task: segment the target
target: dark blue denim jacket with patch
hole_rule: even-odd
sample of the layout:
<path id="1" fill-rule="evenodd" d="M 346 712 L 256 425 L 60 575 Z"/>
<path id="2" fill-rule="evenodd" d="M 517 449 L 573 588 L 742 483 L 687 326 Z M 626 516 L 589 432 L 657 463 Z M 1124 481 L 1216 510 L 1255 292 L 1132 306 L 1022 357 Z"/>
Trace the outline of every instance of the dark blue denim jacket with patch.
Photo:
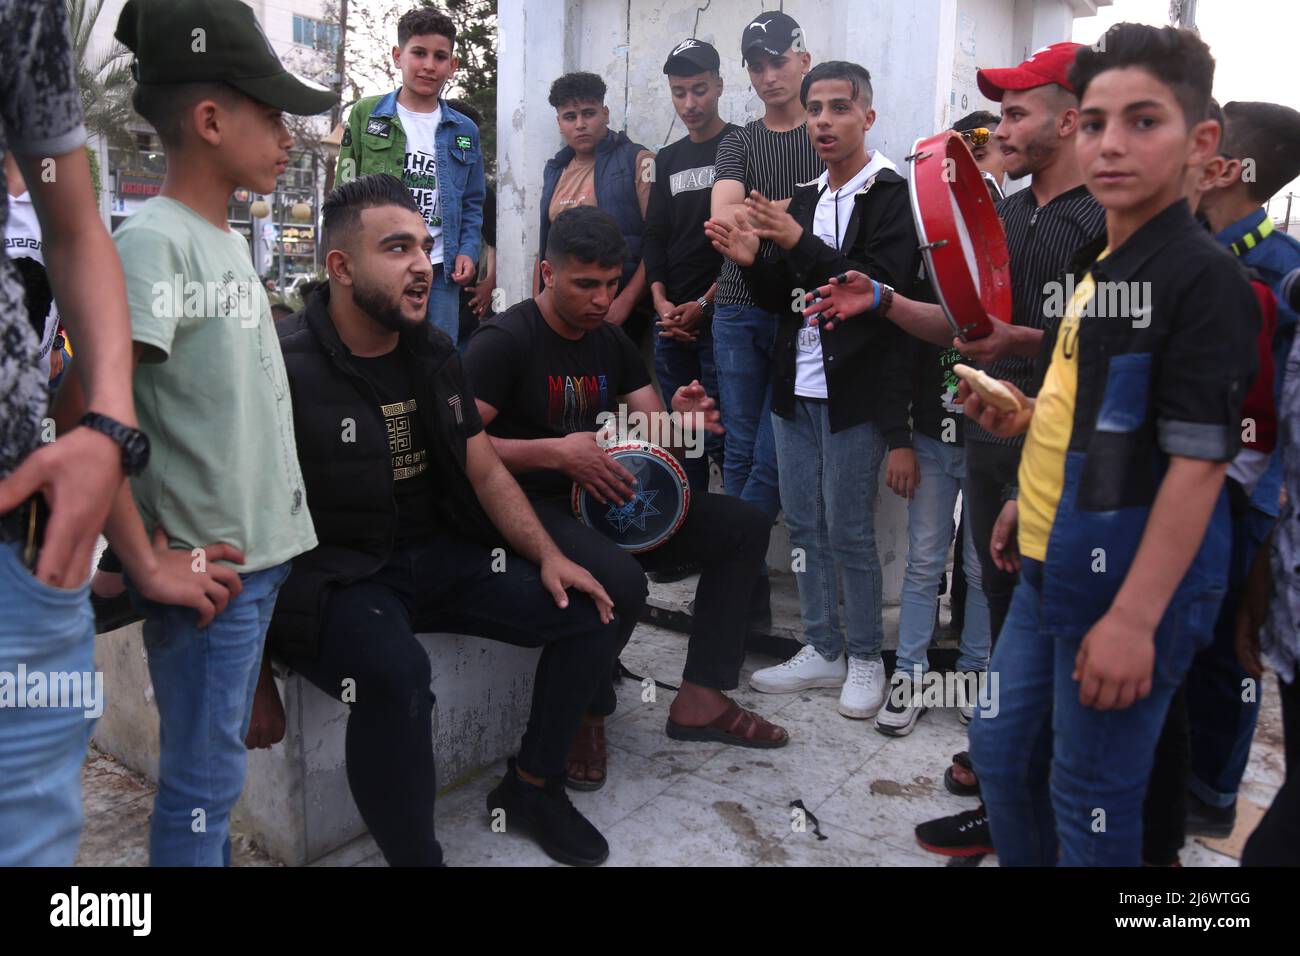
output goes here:
<path id="1" fill-rule="evenodd" d="M 1131 567 L 1171 456 L 1229 462 L 1241 446 L 1241 408 L 1257 367 L 1258 304 L 1242 267 L 1195 220 L 1181 199 L 1151 219 L 1100 263 L 1095 260 L 1107 244 L 1104 236 L 1078 252 L 1068 272 L 1080 276 L 1091 270 L 1096 286 L 1070 347 L 1078 350 L 1078 379 L 1073 425 L 1066 456 L 1064 481 L 1043 567 L 1042 624 L 1044 631 L 1061 636 L 1082 635 L 1107 611 Z M 1179 616 L 1194 616 L 1196 631 L 1211 626 L 1226 585 L 1230 547 L 1230 522 L 1226 493 L 1221 493 L 1200 547 L 1168 606 L 1162 628 Z M 1040 384 L 1054 352 L 1060 320 L 1049 318 L 1036 370 Z"/>

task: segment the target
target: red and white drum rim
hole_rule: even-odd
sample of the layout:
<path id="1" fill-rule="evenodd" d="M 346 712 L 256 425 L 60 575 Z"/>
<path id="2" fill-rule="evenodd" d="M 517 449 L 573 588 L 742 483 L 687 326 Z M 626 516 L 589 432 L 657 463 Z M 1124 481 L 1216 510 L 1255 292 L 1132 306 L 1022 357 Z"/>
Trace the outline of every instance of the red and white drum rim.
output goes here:
<path id="1" fill-rule="evenodd" d="M 990 195 L 972 155 L 957 133 L 950 130 L 916 141 L 910 159 L 909 192 L 918 238 L 937 297 L 955 333 L 966 339 L 982 338 L 991 331 L 987 316 L 1009 323 L 1011 316 L 1010 260 L 1004 231 Z"/>

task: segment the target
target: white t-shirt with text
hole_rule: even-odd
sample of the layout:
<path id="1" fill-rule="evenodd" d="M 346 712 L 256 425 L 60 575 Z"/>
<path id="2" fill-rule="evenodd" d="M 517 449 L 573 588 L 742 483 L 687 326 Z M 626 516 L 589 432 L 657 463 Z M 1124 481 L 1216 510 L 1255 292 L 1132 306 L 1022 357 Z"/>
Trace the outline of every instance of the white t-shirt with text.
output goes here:
<path id="1" fill-rule="evenodd" d="M 440 106 L 431 113 L 412 112 L 398 103 L 397 108 L 402 128 L 406 137 L 406 151 L 404 164 L 403 181 L 410 191 L 425 220 L 434 244 L 430 261 L 436 265 L 443 262 L 443 234 L 439 195 L 436 143 L 436 132 L 442 117 Z"/>

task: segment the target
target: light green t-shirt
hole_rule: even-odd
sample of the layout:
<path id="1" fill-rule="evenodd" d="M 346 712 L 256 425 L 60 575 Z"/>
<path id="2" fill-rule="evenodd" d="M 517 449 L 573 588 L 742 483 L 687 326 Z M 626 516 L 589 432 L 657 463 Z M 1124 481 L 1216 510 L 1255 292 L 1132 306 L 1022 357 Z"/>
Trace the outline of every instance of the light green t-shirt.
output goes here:
<path id="1" fill-rule="evenodd" d="M 241 549 L 248 560 L 237 570 L 247 573 L 273 567 L 317 545 L 297 456 L 288 379 L 265 291 L 252 266 L 246 239 L 234 232 L 219 229 L 182 203 L 162 196 L 150 199 L 113 234 L 125 272 L 133 340 L 146 346 L 134 376 L 134 397 L 140 425 L 151 440 L 151 459 L 145 471 L 131 482 L 135 499 L 150 535 L 160 522 L 175 547 L 191 548 L 224 541 Z"/>

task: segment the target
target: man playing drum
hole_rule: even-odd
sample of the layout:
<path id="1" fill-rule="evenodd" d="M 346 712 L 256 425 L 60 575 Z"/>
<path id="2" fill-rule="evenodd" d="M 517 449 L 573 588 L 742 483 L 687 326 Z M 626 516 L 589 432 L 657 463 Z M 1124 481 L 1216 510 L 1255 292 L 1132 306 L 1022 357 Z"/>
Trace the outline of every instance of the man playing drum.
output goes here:
<path id="1" fill-rule="evenodd" d="M 552 223 L 541 268 L 542 291 L 483 324 L 471 340 L 464 359 L 480 415 L 501 458 L 527 493 L 544 527 L 568 557 L 592 571 L 613 599 L 622 646 L 636 625 L 647 593 L 644 570 L 666 569 L 694 560 L 702 565 L 682 686 L 668 710 L 666 733 L 678 740 L 712 740 L 745 747 L 782 747 L 789 739 L 785 730 L 742 708 L 722 692 L 738 686 L 756 581 L 764 573 L 770 523 L 760 509 L 736 498 L 711 494 L 694 496 L 681 527 L 661 546 L 636 556 L 574 517 L 570 493 L 575 482 L 589 495 L 648 527 L 669 510 L 655 507 L 598 440 L 598 429 L 612 411 L 619 420 L 665 421 L 669 415 L 634 344 L 605 318 L 618 286 L 625 244 L 614 220 L 600 209 L 584 206 L 565 211 Z M 617 706 L 612 683 L 601 683 L 570 754 L 568 784 L 576 789 L 595 790 L 605 782 L 604 720 Z M 679 388 L 672 398 L 674 419 L 682 421 L 687 436 L 721 430 L 717 408 L 697 381 Z M 694 450 L 703 453 L 703 442 L 691 442 Z"/>

